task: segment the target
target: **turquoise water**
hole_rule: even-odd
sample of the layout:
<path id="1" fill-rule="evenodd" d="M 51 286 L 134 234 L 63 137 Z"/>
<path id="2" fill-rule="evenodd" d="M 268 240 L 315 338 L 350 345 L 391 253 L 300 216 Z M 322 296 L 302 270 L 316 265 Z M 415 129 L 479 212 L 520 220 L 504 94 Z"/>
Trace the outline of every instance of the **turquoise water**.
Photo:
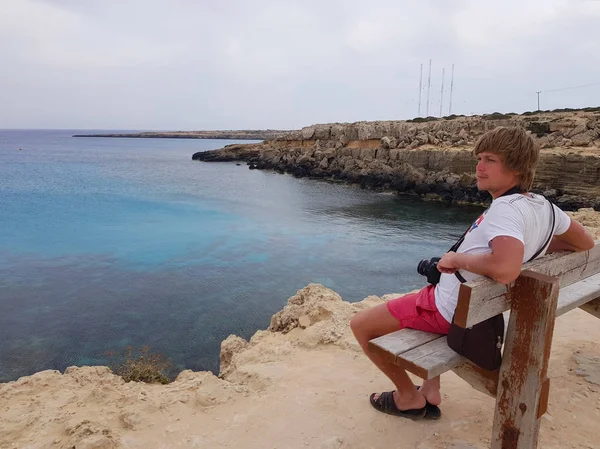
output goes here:
<path id="1" fill-rule="evenodd" d="M 171 358 L 175 369 L 218 370 L 219 343 L 231 333 L 247 338 L 269 324 L 271 315 L 282 308 L 290 296 L 310 282 L 319 282 L 339 292 L 345 300 L 356 301 L 369 295 L 410 290 L 424 284 L 414 269 L 419 260 L 444 251 L 481 210 L 473 207 L 455 207 L 372 192 L 353 187 L 253 170 L 234 163 L 204 163 L 190 160 L 193 152 L 222 147 L 233 141 L 161 139 L 109 139 L 69 137 L 84 130 L 59 131 L 0 131 L 0 382 L 45 369 L 63 369 L 70 365 L 108 364 L 106 352 L 147 345 Z"/>

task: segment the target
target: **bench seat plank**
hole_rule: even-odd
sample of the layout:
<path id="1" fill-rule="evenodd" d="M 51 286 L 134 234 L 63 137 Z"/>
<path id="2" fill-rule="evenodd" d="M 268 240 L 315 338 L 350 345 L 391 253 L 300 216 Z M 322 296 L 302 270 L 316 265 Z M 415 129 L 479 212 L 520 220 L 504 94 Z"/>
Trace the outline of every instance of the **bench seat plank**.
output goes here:
<path id="1" fill-rule="evenodd" d="M 467 360 L 447 346 L 447 336 L 443 336 L 412 350 L 406 352 L 398 357 L 398 365 L 404 368 L 408 371 L 424 379 L 431 379 L 465 362 Z"/>
<path id="2" fill-rule="evenodd" d="M 560 316 L 597 298 L 600 297 L 600 274 L 596 274 L 561 289 L 559 293 L 556 316 Z"/>
<path id="3" fill-rule="evenodd" d="M 413 329 L 405 328 L 385 335 L 372 340 L 369 343 L 382 349 L 396 356 L 423 345 L 433 340 L 441 338 L 440 335 Z"/>

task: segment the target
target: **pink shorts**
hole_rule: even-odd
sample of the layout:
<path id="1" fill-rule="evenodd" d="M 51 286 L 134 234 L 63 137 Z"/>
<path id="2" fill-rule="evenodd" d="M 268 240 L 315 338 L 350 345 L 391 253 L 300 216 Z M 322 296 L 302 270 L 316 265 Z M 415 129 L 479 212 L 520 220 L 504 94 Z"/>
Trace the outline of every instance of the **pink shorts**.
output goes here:
<path id="1" fill-rule="evenodd" d="M 450 325 L 440 313 L 436 307 L 434 293 L 435 287 L 429 284 L 418 292 L 406 295 L 389 301 L 387 305 L 389 311 L 400 323 L 400 328 L 410 328 L 440 334 L 448 334 Z"/>

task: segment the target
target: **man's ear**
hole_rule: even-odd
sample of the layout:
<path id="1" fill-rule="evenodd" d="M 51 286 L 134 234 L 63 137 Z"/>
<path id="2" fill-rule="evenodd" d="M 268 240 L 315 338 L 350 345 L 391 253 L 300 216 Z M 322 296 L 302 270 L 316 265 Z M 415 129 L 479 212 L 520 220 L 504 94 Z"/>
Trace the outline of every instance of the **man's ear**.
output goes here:
<path id="1" fill-rule="evenodd" d="M 510 172 L 515 178 L 516 179 L 518 184 L 521 182 L 523 173 L 521 172 L 514 171 Z"/>

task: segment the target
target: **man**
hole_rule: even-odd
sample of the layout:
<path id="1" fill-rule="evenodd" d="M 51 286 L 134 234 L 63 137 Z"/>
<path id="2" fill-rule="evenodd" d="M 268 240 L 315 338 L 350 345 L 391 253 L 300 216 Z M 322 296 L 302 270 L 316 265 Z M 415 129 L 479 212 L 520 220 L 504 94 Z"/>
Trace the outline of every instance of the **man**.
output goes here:
<path id="1" fill-rule="evenodd" d="M 438 285 L 429 285 L 418 292 L 394 299 L 385 304 L 358 313 L 351 321 L 351 329 L 366 355 L 395 385 L 396 391 L 370 395 L 371 404 L 379 411 L 412 419 L 439 418 L 441 413 L 438 406 L 441 402 L 439 377 L 425 381 L 420 388 L 416 388 L 405 371 L 370 350 L 367 341 L 403 328 L 412 328 L 447 335 L 457 305 L 460 282 L 455 274 L 457 270 L 467 282 L 485 276 L 504 284 L 514 281 L 520 274 L 523 263 L 531 258 L 547 241 L 549 233 L 553 234 L 550 244 L 539 255 L 558 250 L 585 251 L 594 247 L 594 240 L 582 226 L 554 205 L 555 223 L 552 228 L 552 212 L 550 204 L 543 196 L 526 193 L 532 186 L 540 148 L 523 129 L 500 127 L 483 135 L 476 144 L 473 152 L 478 161 L 476 171 L 478 188 L 489 192 L 493 200 L 491 206 L 473 223 L 457 251 L 444 254 L 436 267 L 442 273 Z"/>

